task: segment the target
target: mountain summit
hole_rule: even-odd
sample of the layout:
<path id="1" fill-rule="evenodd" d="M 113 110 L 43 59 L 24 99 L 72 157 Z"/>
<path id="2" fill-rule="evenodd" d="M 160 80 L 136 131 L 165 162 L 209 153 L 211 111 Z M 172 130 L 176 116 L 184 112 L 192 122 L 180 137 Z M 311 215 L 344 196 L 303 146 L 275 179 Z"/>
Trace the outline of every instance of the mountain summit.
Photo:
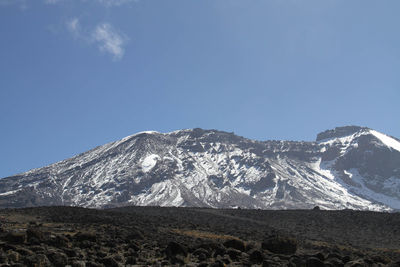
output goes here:
<path id="1" fill-rule="evenodd" d="M 345 126 L 319 133 L 315 142 L 275 141 L 257 141 L 244 138 L 230 133 L 214 130 L 192 129 L 176 131 L 170 133 L 142 132 L 99 147 L 57 163 L 0 180 L 0 207 L 18 207 L 52 205 L 67 205 L 99 208 L 128 205 L 193 206 L 221 208 L 241 207 L 246 208 L 277 209 L 308 208 L 316 206 L 327 209 L 400 210 L 400 140 L 368 128 L 355 126 Z"/>

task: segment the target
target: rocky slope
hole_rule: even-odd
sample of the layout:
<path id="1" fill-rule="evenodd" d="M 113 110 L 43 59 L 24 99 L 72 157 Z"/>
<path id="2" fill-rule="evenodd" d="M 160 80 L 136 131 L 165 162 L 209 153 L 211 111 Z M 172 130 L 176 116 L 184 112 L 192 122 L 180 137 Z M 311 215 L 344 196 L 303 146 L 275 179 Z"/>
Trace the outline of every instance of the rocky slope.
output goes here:
<path id="1" fill-rule="evenodd" d="M 74 267 L 135 266 L 190 266 L 195 267 L 256 266 L 340 266 L 345 267 L 368 266 L 400 266 L 400 233 L 397 229 L 400 222 L 400 213 L 384 213 L 348 210 L 340 211 L 305 210 L 291 210 L 281 211 L 263 210 L 145 207 L 128 207 L 102 210 L 73 207 L 40 207 L 20 209 L 0 209 L 0 266 L 70 266 Z"/>
<path id="2" fill-rule="evenodd" d="M 319 133 L 315 142 L 273 141 L 254 141 L 230 133 L 213 130 L 194 129 L 177 131 L 165 134 L 156 132 L 144 132 L 129 136 L 119 141 L 103 145 L 69 159 L 41 168 L 0 180 L 0 207 L 18 207 L 52 205 L 68 205 L 88 207 L 107 207 L 129 205 L 192 206 L 223 208 L 241 207 L 246 208 L 277 209 L 310 208 L 316 205 L 328 209 L 400 210 L 400 140 L 365 127 L 347 126 Z"/>

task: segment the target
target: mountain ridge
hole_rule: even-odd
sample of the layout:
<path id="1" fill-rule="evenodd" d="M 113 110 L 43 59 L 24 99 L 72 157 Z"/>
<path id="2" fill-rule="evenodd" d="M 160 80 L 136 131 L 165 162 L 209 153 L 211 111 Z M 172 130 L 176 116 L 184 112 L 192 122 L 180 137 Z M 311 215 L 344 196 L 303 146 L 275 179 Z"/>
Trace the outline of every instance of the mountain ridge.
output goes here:
<path id="1" fill-rule="evenodd" d="M 317 135 L 316 141 L 287 141 L 271 140 L 261 141 L 253 140 L 223 131 L 195 128 L 162 133 L 152 131 L 140 132 L 95 148 L 59 162 L 23 173 L 0 179 L 0 207 L 18 207 L 48 205 L 67 205 L 102 208 L 112 206 L 135 205 L 184 206 L 199 206 L 219 208 L 237 207 L 270 209 L 309 208 L 317 205 L 327 209 L 337 209 L 346 208 L 380 210 L 400 210 L 400 152 L 398 139 L 385 135 L 366 127 L 354 126 L 344 126 L 322 132 Z"/>

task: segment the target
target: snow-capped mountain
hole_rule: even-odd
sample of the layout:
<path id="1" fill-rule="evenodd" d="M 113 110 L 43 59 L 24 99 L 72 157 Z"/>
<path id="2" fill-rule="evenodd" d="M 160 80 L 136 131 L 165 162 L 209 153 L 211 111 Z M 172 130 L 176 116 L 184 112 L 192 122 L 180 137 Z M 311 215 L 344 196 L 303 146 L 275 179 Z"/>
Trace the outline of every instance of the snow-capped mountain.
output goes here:
<path id="1" fill-rule="evenodd" d="M 315 142 L 273 141 L 254 141 L 230 133 L 213 130 L 194 129 L 177 131 L 169 133 L 143 132 L 127 137 L 119 141 L 103 145 L 69 159 L 41 168 L 0 180 L 0 207 L 15 207 L 49 205 L 68 205 L 90 207 L 105 207 L 127 205 L 195 206 L 223 208 L 234 207 L 269 209 L 310 208 L 317 205 L 326 209 L 400 210 L 400 140 L 365 127 L 347 126 L 319 133 Z"/>

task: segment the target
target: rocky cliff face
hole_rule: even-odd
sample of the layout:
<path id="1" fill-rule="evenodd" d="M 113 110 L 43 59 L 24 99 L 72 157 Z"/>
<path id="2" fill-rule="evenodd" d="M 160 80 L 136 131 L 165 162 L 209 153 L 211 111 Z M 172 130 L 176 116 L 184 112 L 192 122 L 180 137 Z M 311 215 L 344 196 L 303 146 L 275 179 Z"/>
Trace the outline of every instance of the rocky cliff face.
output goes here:
<path id="1" fill-rule="evenodd" d="M 119 141 L 104 145 L 66 160 L 41 168 L 0 180 L 0 207 L 15 207 L 49 205 L 68 205 L 90 207 L 104 207 L 128 205 L 193 206 L 224 208 L 235 207 L 269 209 L 310 208 L 316 205 L 328 209 L 340 209 L 344 208 L 376 210 L 389 210 L 400 209 L 400 140 L 364 127 L 349 126 L 337 128 L 318 134 L 316 142 L 268 141 L 256 141 L 237 136 L 232 133 L 210 130 L 194 129 L 178 131 L 164 134 L 155 132 L 144 132 L 129 136 Z"/>

